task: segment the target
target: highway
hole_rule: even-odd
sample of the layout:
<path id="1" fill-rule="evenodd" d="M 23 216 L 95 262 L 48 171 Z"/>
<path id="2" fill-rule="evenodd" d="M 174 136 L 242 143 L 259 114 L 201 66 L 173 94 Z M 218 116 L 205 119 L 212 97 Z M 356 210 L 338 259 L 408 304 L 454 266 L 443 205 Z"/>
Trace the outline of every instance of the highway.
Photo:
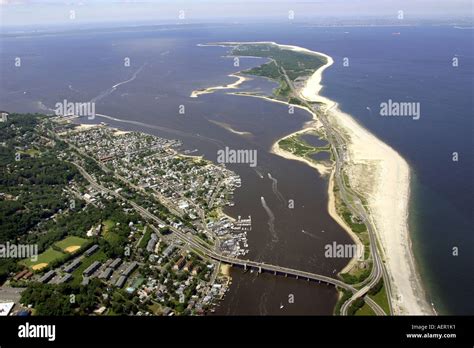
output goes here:
<path id="1" fill-rule="evenodd" d="M 353 215 L 361 219 L 367 227 L 370 243 L 370 248 L 373 264 L 371 274 L 362 282 L 354 285 L 362 288 L 353 294 L 351 298 L 342 305 L 341 310 L 341 314 L 346 315 L 351 304 L 357 299 L 362 297 L 377 315 L 386 315 L 385 311 L 378 306 L 369 296 L 365 296 L 370 289 L 378 283 L 381 278 L 384 278 L 384 283 L 388 293 L 389 303 L 391 297 L 389 280 L 377 247 L 377 241 L 373 222 L 356 194 L 350 192 L 344 183 L 342 177 L 342 169 L 344 161 L 347 156 L 345 152 L 345 141 L 341 136 L 329 123 L 327 117 L 329 112 L 334 105 L 330 108 L 321 113 L 311 105 L 309 100 L 305 99 L 300 92 L 296 90 L 292 82 L 289 78 L 284 68 L 280 67 L 286 81 L 294 97 L 304 102 L 305 106 L 316 115 L 322 123 L 326 133 L 328 141 L 331 145 L 335 159 L 335 166 L 334 177 L 340 193 L 340 197 Z"/>
<path id="2" fill-rule="evenodd" d="M 370 248 L 373 266 L 371 274 L 363 282 L 357 285 L 364 285 L 361 289 L 354 294 L 341 308 L 341 314 L 346 315 L 348 309 L 353 302 L 355 300 L 366 295 L 369 290 L 378 283 L 381 278 L 383 278 L 385 273 L 382 260 L 379 254 L 374 224 L 366 210 L 357 196 L 349 191 L 343 181 L 342 171 L 343 159 L 347 158 L 345 152 L 345 140 L 328 123 L 327 116 L 330 109 L 328 109 L 319 118 L 325 128 L 328 139 L 334 150 L 333 152 L 335 159 L 336 166 L 334 175 L 341 198 L 352 214 L 360 219 L 367 227 L 370 243 Z M 386 313 L 379 307 L 378 308 L 371 306 L 376 314 Z M 371 300 L 368 295 L 364 298 L 369 305 Z M 383 283 L 388 285 L 388 279 Z M 310 108 L 315 112 L 314 108 Z M 387 290 L 390 287 L 386 286 Z"/>

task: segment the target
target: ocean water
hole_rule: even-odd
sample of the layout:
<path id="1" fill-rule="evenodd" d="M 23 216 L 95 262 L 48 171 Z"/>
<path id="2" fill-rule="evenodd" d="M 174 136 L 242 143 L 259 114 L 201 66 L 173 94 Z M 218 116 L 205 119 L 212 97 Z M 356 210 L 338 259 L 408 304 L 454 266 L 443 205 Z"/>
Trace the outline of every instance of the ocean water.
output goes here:
<path id="1" fill-rule="evenodd" d="M 412 171 L 410 225 L 418 267 L 430 298 L 438 312 L 453 314 L 474 314 L 474 305 L 466 300 L 474 291 L 474 276 L 472 271 L 474 239 L 472 231 L 473 221 L 473 151 L 474 111 L 473 102 L 474 58 L 473 31 L 456 29 L 451 27 L 414 27 L 410 28 L 347 28 L 333 31 L 333 36 L 343 36 L 338 40 L 312 46 L 331 55 L 335 61 L 334 66 L 325 73 L 323 80 L 325 87 L 322 94 L 339 102 L 341 109 L 349 113 L 380 138 L 398 151 L 408 162 Z M 379 115 L 380 103 L 390 100 L 420 103 L 420 118 L 416 120 L 400 117 L 383 117 Z M 349 68 L 342 65 L 345 56 L 349 59 Z M 453 161 L 453 152 L 459 153 L 459 161 Z M 458 68 L 452 65 L 454 56 L 458 58 Z M 458 256 L 453 256 L 453 248 L 458 248 Z"/>
<path id="2" fill-rule="evenodd" d="M 253 229 L 249 234 L 250 258 L 332 275 L 343 267 L 348 260 L 322 258 L 323 245 L 335 241 L 348 244 L 351 240 L 327 214 L 327 181 L 302 163 L 284 160 L 267 152 L 274 140 L 301 128 L 310 116 L 299 110 L 289 117 L 286 106 L 254 98 L 227 95 L 221 92 L 194 99 L 189 97 L 191 90 L 233 82 L 230 73 L 260 64 L 259 59 L 240 59 L 240 67 L 235 67 L 225 48 L 196 46 L 211 41 L 271 41 L 302 46 L 331 55 L 336 63 L 324 73 L 322 94 L 339 102 L 341 108 L 395 149 L 409 162 L 413 174 L 410 224 L 416 260 L 430 299 L 440 313 L 473 314 L 474 309 L 468 298 L 474 291 L 472 268 L 474 263 L 472 225 L 473 169 L 473 62 L 472 31 L 443 27 L 320 28 L 303 25 L 211 25 L 190 28 L 186 26 L 143 30 L 138 28 L 96 33 L 75 33 L 0 39 L 1 53 L 0 109 L 15 111 L 47 111 L 63 100 L 74 101 L 96 100 L 96 112 L 129 121 L 119 122 L 97 117 L 93 122 L 105 121 L 122 128 L 140 130 L 163 136 L 181 139 L 187 149 L 197 149 L 210 160 L 216 160 L 216 151 L 225 146 L 237 149 L 256 149 L 258 153 L 258 168 L 237 165 L 229 166 L 242 176 L 243 187 L 235 193 L 236 205 L 227 211 L 232 215 L 252 215 Z M 333 288 L 267 275 L 244 274 L 236 269 L 230 291 L 218 309 L 218 314 L 331 314 L 337 294 Z M 420 102 L 422 115 L 419 120 L 397 117 L 387 118 L 379 115 L 379 105 L 387 100 Z M 244 90 L 270 91 L 275 85 L 264 79 L 253 79 L 242 86 Z M 251 132 L 251 136 L 244 137 L 229 132 L 211 121 L 224 122 L 239 131 Z M 269 228 L 268 214 L 262 206 L 260 196 L 264 199 L 276 217 L 273 229 Z M 280 197 L 295 199 L 298 208 L 290 211 Z M 295 304 L 282 306 L 289 294 L 295 295 Z M 276 193 L 267 172 L 279 181 Z M 459 57 L 459 68 L 452 67 L 451 62 L 454 56 Z M 21 57 L 22 67 L 13 66 L 16 57 Z M 459 153 L 459 162 L 450 160 L 454 151 Z M 452 247 L 459 247 L 459 256 L 452 256 Z M 185 116 L 178 113 L 180 105 L 185 105 Z M 343 66 L 344 57 L 349 59 L 349 66 Z M 128 57 L 131 67 L 122 64 Z"/>

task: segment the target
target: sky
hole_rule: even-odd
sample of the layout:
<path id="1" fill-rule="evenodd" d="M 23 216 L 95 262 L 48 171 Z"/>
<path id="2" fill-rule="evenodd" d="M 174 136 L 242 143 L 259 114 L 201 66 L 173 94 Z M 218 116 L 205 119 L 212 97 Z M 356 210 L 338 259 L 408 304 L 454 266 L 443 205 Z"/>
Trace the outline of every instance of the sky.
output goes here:
<path id="1" fill-rule="evenodd" d="M 121 22 L 133 24 L 144 21 L 167 22 L 221 22 L 244 21 L 289 21 L 287 20 L 302 21 L 335 18 L 358 20 L 373 18 L 391 21 L 398 20 L 399 11 L 403 11 L 404 20 L 411 21 L 422 19 L 442 19 L 469 18 L 472 22 L 473 10 L 473 0 L 292 0 L 150 0 L 0 0 L 1 26 L 13 26 L 56 25 Z"/>

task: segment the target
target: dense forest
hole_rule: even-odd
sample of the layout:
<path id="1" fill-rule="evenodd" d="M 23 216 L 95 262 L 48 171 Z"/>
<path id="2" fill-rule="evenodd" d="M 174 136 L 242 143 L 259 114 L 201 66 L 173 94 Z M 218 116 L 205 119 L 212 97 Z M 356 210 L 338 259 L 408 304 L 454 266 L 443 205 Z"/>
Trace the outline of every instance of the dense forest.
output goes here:
<path id="1" fill-rule="evenodd" d="M 53 315 L 57 316 L 64 315 L 81 315 L 90 314 L 96 307 L 98 297 L 101 295 L 103 286 L 98 279 L 93 279 L 87 287 L 74 286 L 67 284 L 57 285 L 33 283 L 29 285 L 27 289 L 22 293 L 21 302 L 25 304 L 31 304 L 35 309 L 35 315 Z"/>
<path id="2" fill-rule="evenodd" d="M 0 185 L 0 223 L 2 227 L 0 231 L 0 243 L 20 237 L 41 221 L 50 217 L 66 207 L 67 203 L 62 193 L 65 188 L 71 180 L 81 178 L 75 167 L 57 158 L 58 153 L 54 143 L 50 142 L 49 146 L 41 145 L 48 141 L 36 130 L 40 117 L 36 115 L 19 115 L 11 114 L 8 121 L 0 124 Z"/>

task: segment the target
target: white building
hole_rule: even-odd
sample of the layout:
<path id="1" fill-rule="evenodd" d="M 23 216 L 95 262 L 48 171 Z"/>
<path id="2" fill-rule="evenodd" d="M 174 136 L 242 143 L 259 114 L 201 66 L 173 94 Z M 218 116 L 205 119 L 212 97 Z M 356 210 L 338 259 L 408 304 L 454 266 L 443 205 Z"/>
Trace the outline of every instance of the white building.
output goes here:
<path id="1" fill-rule="evenodd" d="M 14 302 L 7 302 L 3 303 L 0 303 L 0 316 L 8 316 L 14 306 Z"/>

